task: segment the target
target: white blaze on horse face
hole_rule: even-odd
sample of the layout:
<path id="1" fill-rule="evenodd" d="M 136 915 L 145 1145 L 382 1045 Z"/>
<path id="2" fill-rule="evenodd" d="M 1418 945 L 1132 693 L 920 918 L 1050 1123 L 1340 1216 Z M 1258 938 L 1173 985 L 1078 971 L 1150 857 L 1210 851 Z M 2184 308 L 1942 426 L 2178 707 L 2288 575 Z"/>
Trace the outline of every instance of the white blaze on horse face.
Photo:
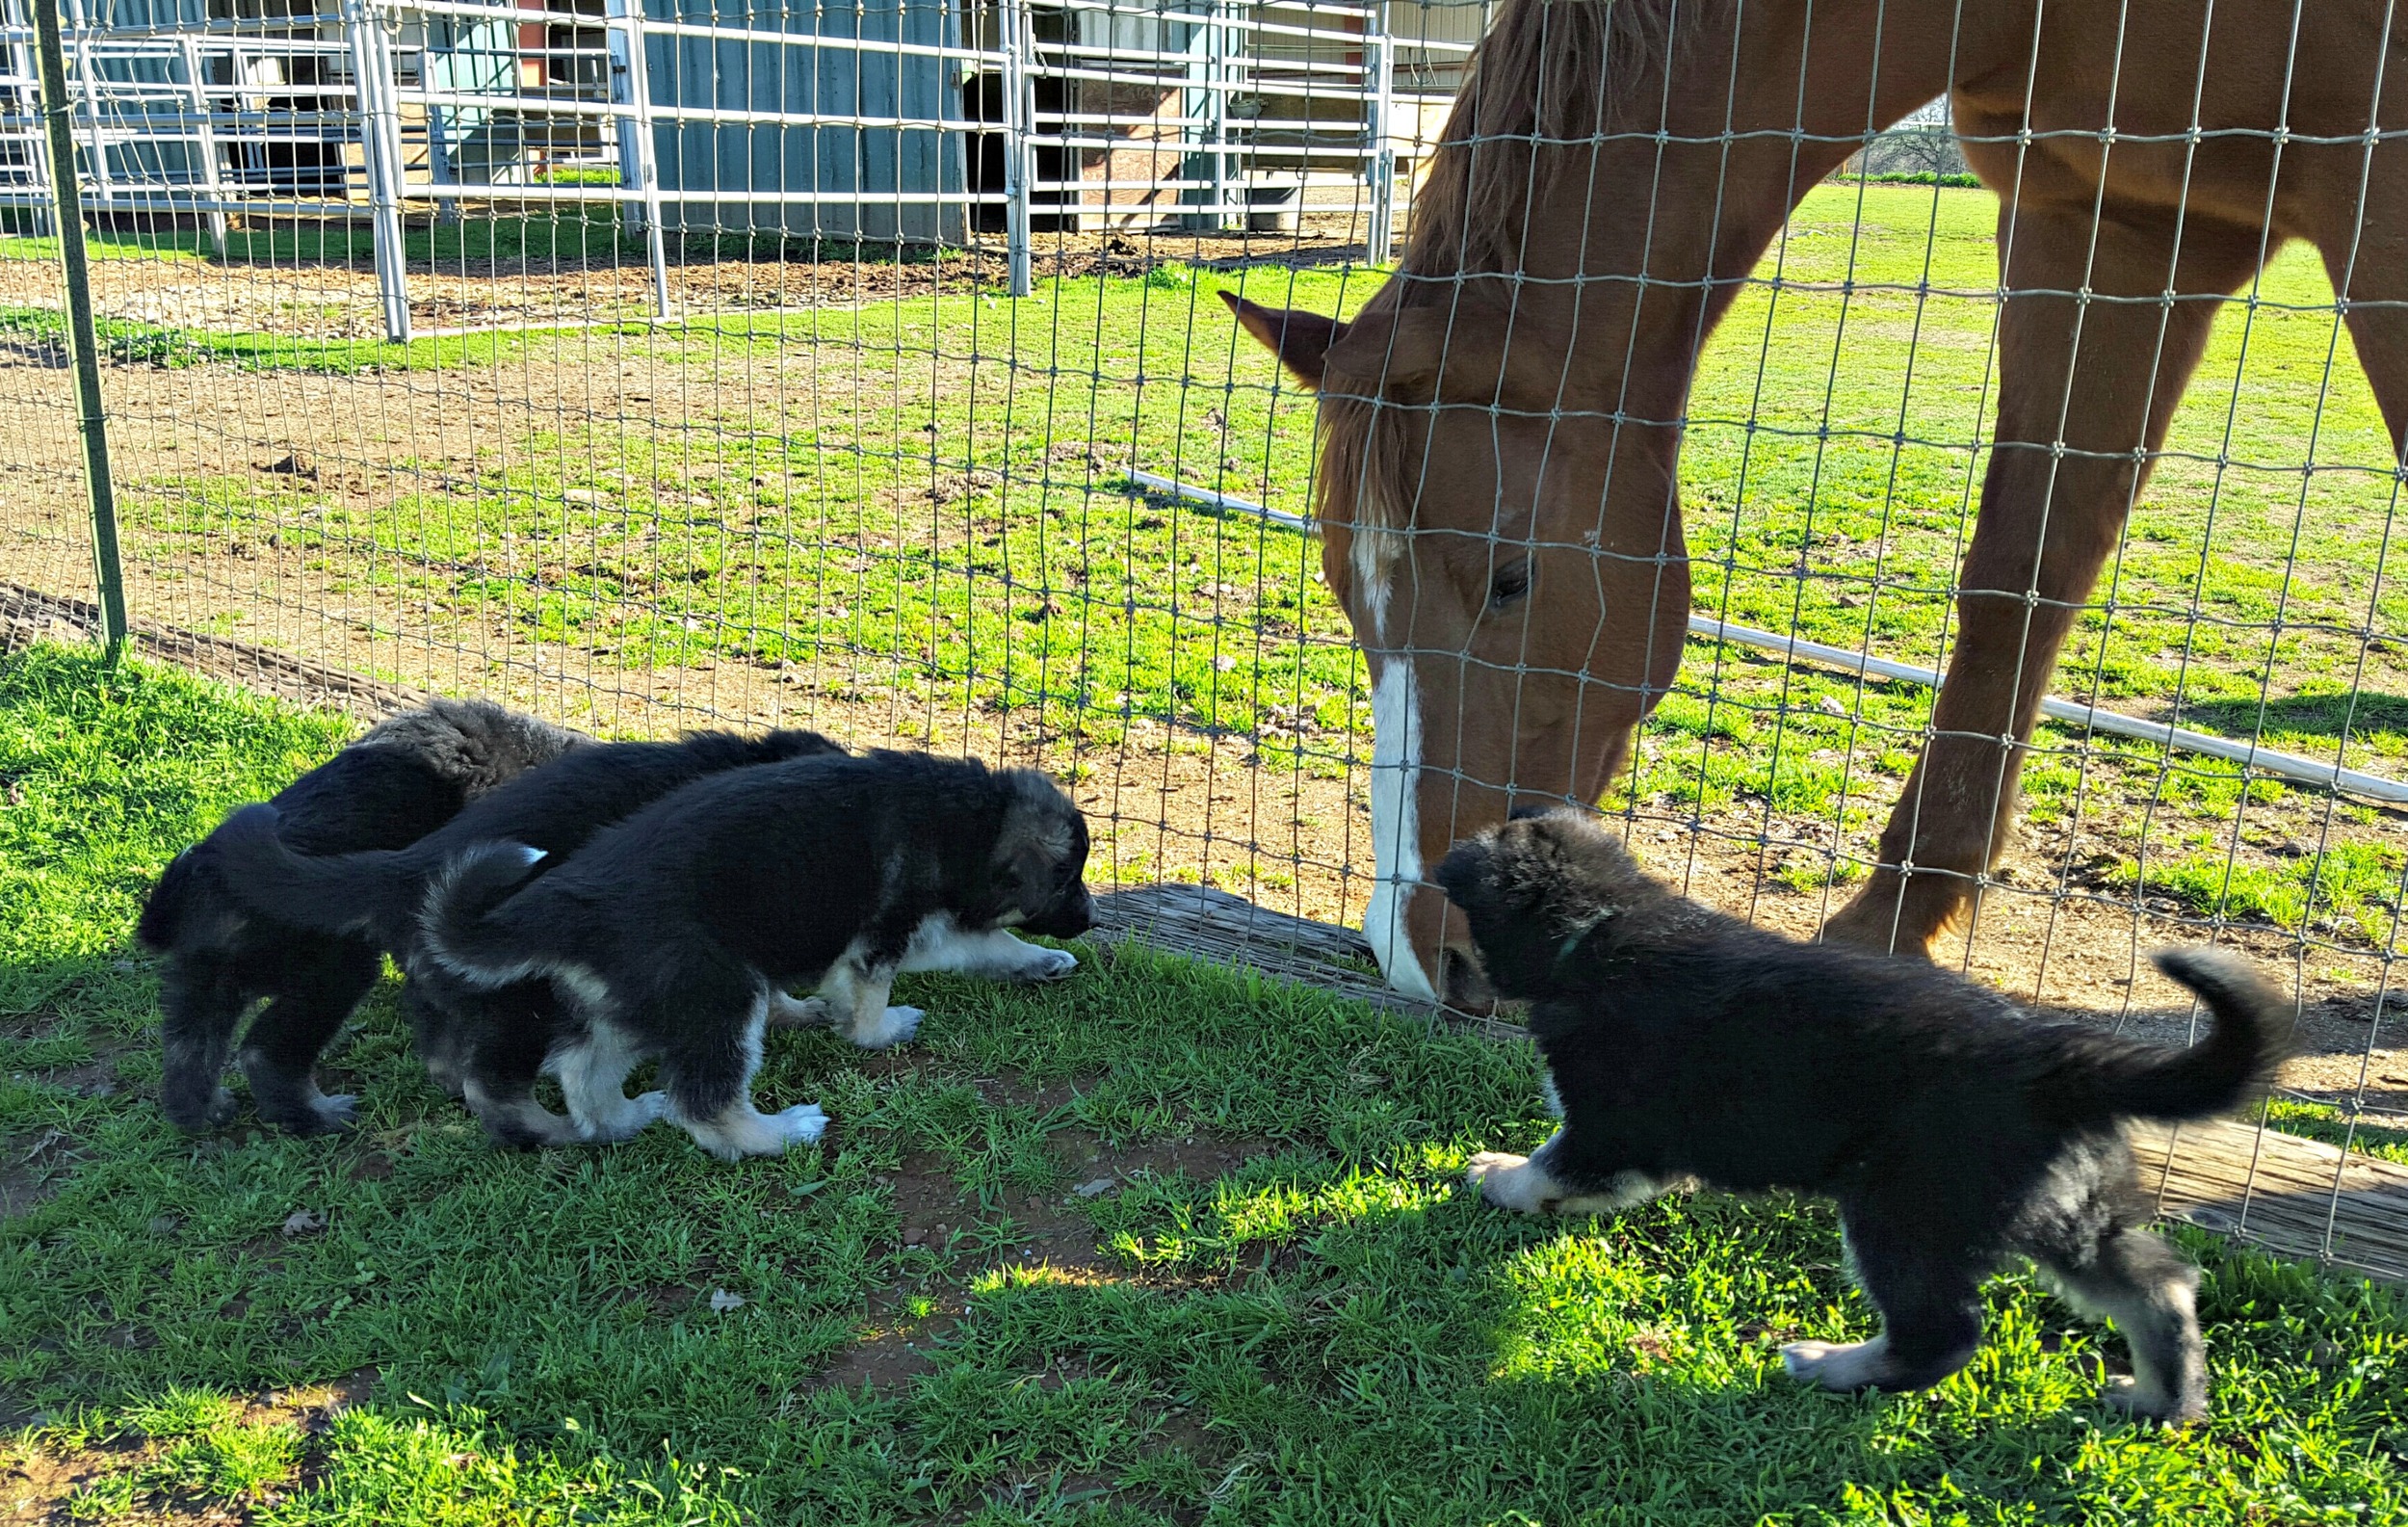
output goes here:
<path id="1" fill-rule="evenodd" d="M 1406 927 L 1405 908 L 1424 876 L 1420 854 L 1417 795 L 1422 739 L 1418 691 L 1410 659 L 1392 656 L 1381 664 L 1373 698 L 1374 738 L 1371 778 L 1374 876 L 1363 928 L 1385 979 L 1400 992 L 1429 1002 L 1439 1000 L 1435 986 L 1413 948 Z"/>
<path id="2" fill-rule="evenodd" d="M 1391 532 L 1361 525 L 1353 531 L 1349 546 L 1355 584 L 1371 624 L 1373 641 L 1384 643 L 1394 563 Z"/>

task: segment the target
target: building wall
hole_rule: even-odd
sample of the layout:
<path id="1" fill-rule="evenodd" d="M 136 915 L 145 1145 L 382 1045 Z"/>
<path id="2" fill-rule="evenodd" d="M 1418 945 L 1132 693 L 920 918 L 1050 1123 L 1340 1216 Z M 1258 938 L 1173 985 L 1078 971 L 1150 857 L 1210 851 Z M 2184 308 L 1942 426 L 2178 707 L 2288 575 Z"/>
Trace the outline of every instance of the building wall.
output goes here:
<path id="1" fill-rule="evenodd" d="M 667 227 L 683 229 L 755 229 L 863 239 L 958 242 L 966 232 L 961 203 L 878 203 L 879 194 L 963 194 L 962 133 L 955 129 L 655 120 L 653 142 Z M 644 0 L 646 17 L 830 39 L 828 46 L 766 44 L 732 39 L 646 35 L 651 103 L 757 112 L 964 119 L 962 92 L 945 63 L 930 56 L 862 52 L 834 44 L 836 39 L 858 38 L 931 45 L 956 41 L 958 21 L 950 0 L 837 0 L 821 6 L 744 4 L 744 0 Z M 712 199 L 715 190 L 817 193 L 832 201 L 771 203 Z"/>

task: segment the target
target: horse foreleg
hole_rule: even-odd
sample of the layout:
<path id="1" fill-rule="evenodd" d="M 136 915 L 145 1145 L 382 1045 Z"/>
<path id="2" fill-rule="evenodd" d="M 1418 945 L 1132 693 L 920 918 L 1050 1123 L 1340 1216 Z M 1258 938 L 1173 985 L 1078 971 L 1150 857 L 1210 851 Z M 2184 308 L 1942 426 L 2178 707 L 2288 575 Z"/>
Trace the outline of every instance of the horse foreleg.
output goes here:
<path id="1" fill-rule="evenodd" d="M 1958 584 L 1956 638 L 1926 745 L 1879 840 L 1878 866 L 1865 889 L 1826 926 L 1828 937 L 1922 956 L 1970 908 L 1980 877 L 2007 848 L 2022 760 L 2063 644 L 2114 546 L 2185 385 L 2202 355 L 2219 300 L 2246 279 L 2260 253 L 2258 231 L 2190 224 L 2177 260 L 2173 226 L 2095 218 L 2089 208 L 2057 212 L 2027 206 L 2002 212 L 2002 243 L 2012 228 L 2001 326 L 1999 423 L 1976 528 Z"/>

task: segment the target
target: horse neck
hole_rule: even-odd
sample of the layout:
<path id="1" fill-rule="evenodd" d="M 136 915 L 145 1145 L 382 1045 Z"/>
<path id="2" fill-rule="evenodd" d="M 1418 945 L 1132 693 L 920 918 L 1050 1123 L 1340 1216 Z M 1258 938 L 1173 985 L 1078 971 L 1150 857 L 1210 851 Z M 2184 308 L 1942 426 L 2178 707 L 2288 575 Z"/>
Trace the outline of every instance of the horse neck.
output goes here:
<path id="1" fill-rule="evenodd" d="M 1636 406 L 1633 389 L 1657 390 L 1610 362 L 1616 353 L 1645 357 L 1676 406 L 1697 348 L 1804 194 L 1837 169 L 1866 138 L 1938 95 L 1985 55 L 2013 47 L 2024 4 L 2004 3 L 1961 23 L 1959 0 L 1753 0 L 1748 5 L 1708 4 L 1610 89 L 1618 104 L 1594 140 L 1563 142 L 1486 137 L 1432 177 L 1429 223 L 1418 231 L 1402 266 L 1409 286 L 1468 276 L 1494 292 L 1509 288 L 1517 324 L 1573 336 L 1572 346 L 1610 364 L 1581 367 L 1589 386 L 1607 385 Z"/>

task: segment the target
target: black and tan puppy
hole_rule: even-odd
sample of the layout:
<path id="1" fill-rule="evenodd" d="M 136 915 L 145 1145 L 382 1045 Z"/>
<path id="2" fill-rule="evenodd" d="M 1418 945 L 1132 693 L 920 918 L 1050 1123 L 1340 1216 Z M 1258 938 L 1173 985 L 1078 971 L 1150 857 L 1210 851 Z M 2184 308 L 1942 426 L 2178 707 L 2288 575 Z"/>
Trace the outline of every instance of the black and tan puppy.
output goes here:
<path id="1" fill-rule="evenodd" d="M 150 896 L 136 932 L 141 942 L 163 957 L 163 1107 L 174 1124 L 195 1131 L 228 1120 L 235 1099 L 220 1082 L 242 1017 L 262 997 L 268 1004 L 249 1026 L 237 1060 L 263 1121 L 298 1133 L 341 1129 L 353 1119 L 353 1098 L 321 1094 L 313 1071 L 319 1053 L 379 977 L 379 949 L 373 940 L 351 932 L 262 914 L 234 894 L 222 852 L 222 828 L 172 860 Z M 306 774 L 274 797 L 274 832 L 281 848 L 314 856 L 403 848 L 452 821 L 466 803 L 589 739 L 489 703 L 440 699 L 380 724 L 327 763 Z"/>
<path id="2" fill-rule="evenodd" d="M 1531 1157 L 1481 1154 L 1469 1173 L 1490 1202 L 1528 1212 L 1615 1212 L 1691 1180 L 1739 1191 L 1786 1188 L 1836 1198 L 1854 1274 L 1885 1320 L 1881 1335 L 1856 1344 L 1793 1343 L 1782 1354 L 1793 1377 L 1835 1390 L 1924 1388 L 1958 1370 L 1979 1345 L 1979 1282 L 2008 1254 L 2028 1255 L 2078 1306 L 2113 1320 L 2131 1344 L 2134 1376 L 2108 1398 L 2133 1414 L 2184 1422 L 2205 1413 L 2206 1381 L 2191 1266 L 2145 1227 L 2152 1216 L 2120 1126 L 2125 1119 L 2201 1120 L 2235 1109 L 2270 1082 L 2288 1027 L 2285 1004 L 2238 955 L 2203 948 L 2162 952 L 2156 962 L 2214 1013 L 2211 1037 L 2186 1051 L 2144 1046 L 2076 1023 L 2042 1020 L 1962 978 L 1927 964 L 1792 940 L 1700 907 L 1647 877 L 1602 827 L 1577 814 L 1524 815 L 1454 849 L 1436 881 L 1467 918 L 1488 980 L 1505 997 L 1525 1001 L 1564 1123 Z"/>
<path id="3" fill-rule="evenodd" d="M 549 855 L 544 869 L 567 862 L 595 833 L 697 780 L 727 772 L 841 751 L 818 733 L 791 729 L 758 736 L 699 730 L 673 742 L 592 744 L 527 773 L 480 798 L 439 829 L 395 851 L 313 856 L 295 852 L 280 833 L 280 813 L 271 805 L 236 812 L 219 831 L 217 846 L 225 882 L 238 900 L 261 915 L 360 942 L 391 953 L 409 979 L 403 995 L 422 1059 L 439 1084 L 467 1102 L 498 1144 L 516 1145 L 621 1139 L 651 1120 L 630 1115 L 572 1122 L 541 1106 L 533 1094 L 559 1014 L 548 983 L 531 982 L 496 991 L 467 987 L 422 958 L 416 918 L 432 882 L 456 855 L 478 843 L 509 838 Z"/>
<path id="4" fill-rule="evenodd" d="M 825 1116 L 810 1103 L 764 1116 L 750 1093 L 765 1027 L 782 987 L 815 985 L 839 1027 L 860 1045 L 879 1048 L 911 1037 L 923 1014 L 886 1002 L 897 973 L 942 969 L 1018 980 L 1054 979 L 1076 967 L 1075 956 L 1021 942 L 1008 928 L 1069 938 L 1089 929 L 1093 908 L 1082 878 L 1089 838 L 1078 808 L 1044 776 L 918 754 L 881 752 L 762 767 L 700 782 L 596 837 L 567 864 L 522 888 L 537 846 L 493 843 L 462 856 L 427 899 L 423 936 L 430 955 L 462 981 L 486 987 L 548 978 L 572 1015 L 548 1058 L 574 1118 L 605 1117 L 632 1107 L 660 1109 L 721 1159 L 777 1153 L 821 1134 Z M 623 1078 L 642 1059 L 658 1060 L 662 1092 L 628 1102 Z"/>

